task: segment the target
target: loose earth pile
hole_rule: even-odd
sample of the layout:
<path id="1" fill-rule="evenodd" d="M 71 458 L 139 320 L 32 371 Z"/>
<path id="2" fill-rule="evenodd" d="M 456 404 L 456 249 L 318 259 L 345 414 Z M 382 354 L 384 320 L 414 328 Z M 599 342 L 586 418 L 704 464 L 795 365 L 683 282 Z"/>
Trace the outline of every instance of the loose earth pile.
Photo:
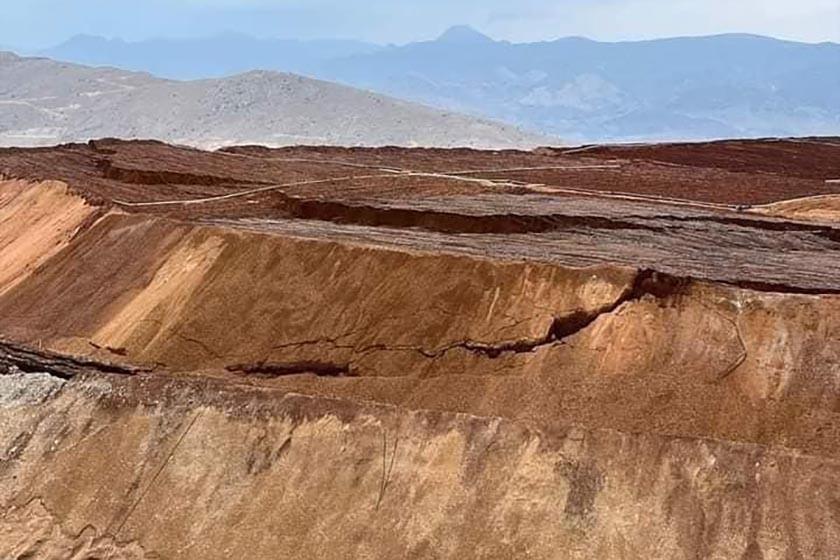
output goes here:
<path id="1" fill-rule="evenodd" d="M 156 143 L 107 140 L 49 148 L 0 150 L 0 474 L 0 557 L 221 558 L 832 558 L 840 554 L 840 188 L 840 138 L 512 151 L 240 147 L 208 152 Z"/>

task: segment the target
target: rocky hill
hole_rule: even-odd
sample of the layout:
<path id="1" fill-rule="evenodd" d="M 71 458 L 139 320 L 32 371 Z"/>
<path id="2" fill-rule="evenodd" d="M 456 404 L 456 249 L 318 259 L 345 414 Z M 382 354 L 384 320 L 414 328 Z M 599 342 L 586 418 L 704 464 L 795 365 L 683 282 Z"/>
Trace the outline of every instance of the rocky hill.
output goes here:
<path id="1" fill-rule="evenodd" d="M 748 35 L 725 35 L 608 43 L 573 37 L 537 43 L 515 44 L 494 40 L 467 28 L 457 28 L 437 40 L 357 54 L 325 63 L 319 76 L 409 99 L 496 118 L 579 141 L 662 141 L 757 136 L 795 136 L 840 133 L 840 44 L 806 44 Z"/>
<path id="2" fill-rule="evenodd" d="M 107 68 L 94 68 L 40 58 L 22 58 L 9 53 L 0 53 L 0 145 L 15 146 L 51 145 L 100 137 L 149 138 L 208 148 L 240 143 L 256 143 L 272 146 L 300 144 L 335 145 L 463 146 L 489 148 L 531 147 L 553 141 L 549 138 L 527 134 L 513 127 L 398 100 L 340 85 L 277 72 L 255 71 L 227 78 L 192 81 L 162 80 L 146 74 Z"/>
<path id="3" fill-rule="evenodd" d="M 530 43 L 499 41 L 460 25 L 445 32 L 436 40 L 386 46 L 346 44 L 339 48 L 319 42 L 260 41 L 235 35 L 173 41 L 152 40 L 133 43 L 82 36 L 45 52 L 59 59 L 165 72 L 172 77 L 212 76 L 255 67 L 297 72 L 443 108 L 496 119 L 578 142 L 633 141 L 664 141 L 729 137 L 837 135 L 840 131 L 840 45 L 833 43 L 811 44 L 743 34 L 671 38 L 643 41 L 601 42 L 575 36 Z M 174 61 L 168 52 L 179 53 Z"/>

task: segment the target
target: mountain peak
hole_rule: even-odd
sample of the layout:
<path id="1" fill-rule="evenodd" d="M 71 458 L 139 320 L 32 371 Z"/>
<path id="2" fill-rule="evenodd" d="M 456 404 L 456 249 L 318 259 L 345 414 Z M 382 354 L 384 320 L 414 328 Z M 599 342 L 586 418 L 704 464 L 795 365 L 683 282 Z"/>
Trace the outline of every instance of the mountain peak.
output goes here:
<path id="1" fill-rule="evenodd" d="M 463 44 L 468 43 L 485 43 L 494 42 L 493 39 L 487 36 L 467 25 L 459 25 L 448 28 L 437 40 L 438 42 L 455 43 L 459 43 Z"/>

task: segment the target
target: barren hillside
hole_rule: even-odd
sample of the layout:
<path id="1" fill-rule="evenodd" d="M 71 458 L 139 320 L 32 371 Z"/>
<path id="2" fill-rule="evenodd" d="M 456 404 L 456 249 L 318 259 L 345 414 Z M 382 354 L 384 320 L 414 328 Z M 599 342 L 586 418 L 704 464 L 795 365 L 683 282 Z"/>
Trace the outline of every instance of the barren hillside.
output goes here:
<path id="1" fill-rule="evenodd" d="M 106 140 L 49 148 L 0 150 L 0 436 L 0 557 L 247 558 L 835 558 L 840 552 L 840 228 L 831 213 L 788 214 L 777 205 L 791 199 L 810 200 L 809 211 L 839 192 L 840 140 L 814 139 L 498 152 L 472 150 L 237 147 L 211 153 L 159 143 Z"/>
<path id="2" fill-rule="evenodd" d="M 41 58 L 23 58 L 0 51 L 0 146 L 42 146 L 101 137 L 152 138 L 193 146 L 216 147 L 240 143 L 257 143 L 274 146 L 301 144 L 385 146 L 463 146 L 493 148 L 528 147 L 550 142 L 549 138 L 527 134 L 515 128 L 399 100 L 353 88 L 285 73 L 255 71 L 223 79 L 187 81 L 162 80 L 145 73 L 136 73 L 110 68 L 93 68 Z"/>
<path id="3" fill-rule="evenodd" d="M 229 34 L 199 38 L 143 40 L 136 42 L 82 35 L 42 52 L 51 58 L 95 65 L 110 65 L 171 78 L 204 78 L 228 75 L 256 68 L 296 72 L 434 106 L 500 120 L 577 142 L 655 141 L 743 137 L 837 135 L 840 129 L 840 44 L 800 42 L 746 34 L 676 37 L 637 41 L 603 42 L 575 36 L 525 43 L 496 40 L 468 26 L 454 26 L 434 40 L 384 46 L 346 42 L 268 40 Z M 840 19 L 837 1 L 823 0 L 836 11 L 824 18 L 825 24 L 836 26 Z M 563 30 L 552 27 L 546 37 L 556 37 Z M 685 23 L 694 19 L 683 13 Z M 608 17 L 619 17 L 610 9 Z"/>

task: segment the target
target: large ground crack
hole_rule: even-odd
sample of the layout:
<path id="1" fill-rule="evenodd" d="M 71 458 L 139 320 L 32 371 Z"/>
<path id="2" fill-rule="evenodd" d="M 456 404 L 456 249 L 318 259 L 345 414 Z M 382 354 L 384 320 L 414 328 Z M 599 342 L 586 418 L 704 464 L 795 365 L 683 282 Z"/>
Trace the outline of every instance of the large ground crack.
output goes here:
<path id="1" fill-rule="evenodd" d="M 491 343 L 469 340 L 459 341 L 437 349 L 430 349 L 414 346 L 392 347 L 386 344 L 377 344 L 361 348 L 351 345 L 338 345 L 336 339 L 310 340 L 282 345 L 286 347 L 312 345 L 326 343 L 349 350 L 356 356 L 378 351 L 415 351 L 430 359 L 437 359 L 454 350 L 463 350 L 492 359 L 511 354 L 531 353 L 543 346 L 559 343 L 587 328 L 602 316 L 614 312 L 624 304 L 649 296 L 659 299 L 665 299 L 681 294 L 689 285 L 692 280 L 645 269 L 637 272 L 632 283 L 614 301 L 593 310 L 578 310 L 554 318 L 546 333 L 541 337 Z M 26 373 L 46 373 L 62 379 L 70 379 L 84 373 L 134 375 L 148 370 L 127 365 L 104 362 L 73 356 L 68 356 L 0 339 L 0 372 L 17 370 Z M 233 373 L 263 377 L 277 377 L 301 374 L 312 374 L 322 377 L 353 377 L 360 374 L 353 368 L 352 360 L 341 363 L 329 361 L 264 361 L 230 365 L 226 369 Z"/>
<path id="2" fill-rule="evenodd" d="M 150 185 L 183 185 L 216 186 L 264 185 L 271 184 L 264 181 L 256 181 L 233 177 L 191 173 L 160 169 L 146 169 L 126 167 L 122 167 L 108 159 L 102 159 L 97 162 L 97 167 L 104 178 L 129 184 Z"/>
<path id="3" fill-rule="evenodd" d="M 244 375 L 270 378 L 309 373 L 321 377 L 349 377 L 354 376 L 349 364 L 341 364 L 328 362 L 314 361 L 282 362 L 262 362 L 230 365 L 226 367 L 227 371 Z"/>
<path id="4" fill-rule="evenodd" d="M 440 233 L 457 234 L 519 234 L 540 233 L 587 228 L 607 230 L 640 230 L 663 232 L 663 228 L 636 221 L 600 216 L 581 216 L 557 214 L 475 214 L 451 212 L 440 209 L 396 207 L 328 200 L 306 199 L 282 193 L 275 193 L 282 201 L 283 207 L 294 219 L 323 221 L 340 224 L 399 229 L 417 228 Z"/>
<path id="5" fill-rule="evenodd" d="M 615 301 L 590 311 L 578 310 L 555 318 L 544 336 L 532 339 L 523 339 L 492 344 L 472 341 L 462 341 L 432 352 L 420 351 L 429 358 L 437 358 L 454 349 L 462 349 L 494 359 L 506 354 L 515 353 L 530 353 L 543 346 L 559 343 L 587 328 L 601 316 L 612 313 L 626 303 L 639 300 L 648 295 L 661 300 L 676 296 L 684 292 L 691 283 L 690 279 L 670 275 L 648 269 L 637 271 L 634 282 Z"/>
<path id="6" fill-rule="evenodd" d="M 0 340 L 0 373 L 18 370 L 24 373 L 45 373 L 66 380 L 85 373 L 96 373 L 130 375 L 148 371 L 141 368 L 125 365 L 96 361 L 78 357 L 63 355 L 45 350 L 32 348 L 25 345 L 4 340 Z"/>
<path id="7" fill-rule="evenodd" d="M 354 367 L 354 361 L 371 353 L 380 352 L 416 352 L 429 359 L 438 359 L 455 350 L 465 351 L 491 359 L 496 359 L 506 355 L 530 353 L 544 346 L 560 343 L 566 339 L 584 330 L 601 317 L 614 312 L 625 303 L 639 300 L 648 295 L 661 301 L 681 294 L 689 287 L 692 279 L 679 277 L 647 269 L 637 271 L 632 283 L 614 300 L 593 310 L 577 310 L 554 318 L 545 334 L 539 337 L 489 343 L 475 340 L 461 340 L 442 347 L 431 349 L 415 345 L 390 345 L 386 343 L 379 343 L 363 346 L 352 344 L 338 344 L 339 340 L 346 338 L 349 334 L 284 343 L 273 348 L 280 349 L 327 345 L 333 349 L 349 351 L 351 355 L 350 360 L 340 363 L 329 361 L 271 361 L 267 360 L 251 363 L 230 365 L 225 368 L 232 373 L 262 377 L 276 377 L 303 374 L 312 374 L 322 377 L 349 377 L 364 376 Z"/>

